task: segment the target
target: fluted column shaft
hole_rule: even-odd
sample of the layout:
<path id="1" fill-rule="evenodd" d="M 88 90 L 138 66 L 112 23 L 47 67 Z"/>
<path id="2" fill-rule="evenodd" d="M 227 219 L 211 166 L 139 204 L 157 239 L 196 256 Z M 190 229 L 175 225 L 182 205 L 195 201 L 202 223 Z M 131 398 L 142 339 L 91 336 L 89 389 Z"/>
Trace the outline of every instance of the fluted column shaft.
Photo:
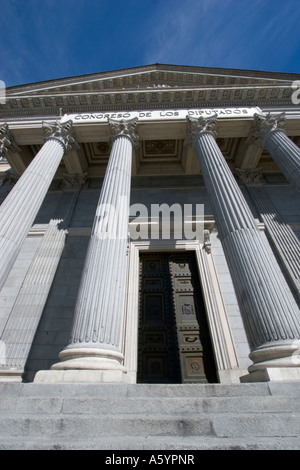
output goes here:
<path id="1" fill-rule="evenodd" d="M 286 223 L 278 212 L 264 188 L 263 184 L 259 182 L 261 176 L 261 170 L 246 170 L 236 169 L 235 173 L 238 177 L 245 185 L 258 212 L 264 224 L 269 237 L 273 245 L 285 268 L 293 287 L 293 289 L 300 300 L 300 242 L 290 226 Z"/>
<path id="2" fill-rule="evenodd" d="M 134 129 L 136 124 L 136 120 L 118 122 L 110 121 L 113 137 L 113 144 L 98 203 L 84 267 L 74 315 L 74 321 L 69 344 L 60 354 L 60 358 L 63 362 L 54 365 L 53 369 L 120 369 L 123 357 L 121 350 L 121 339 L 124 317 L 128 232 L 128 225 L 131 179 L 132 150 L 135 143 Z"/>
<path id="3" fill-rule="evenodd" d="M 52 219 L 47 228 L 41 244 L 25 277 L 22 285 L 4 329 L 1 339 L 6 348 L 6 353 L 4 358 L 0 358 L 0 381 L 4 378 L 10 376 L 21 379 L 35 333 L 43 311 L 61 255 L 65 242 L 66 231 L 58 228 L 59 220 Z"/>
<path id="4" fill-rule="evenodd" d="M 269 250 L 266 241 L 259 230 L 243 195 L 215 140 L 215 133 L 216 119 L 201 119 L 197 120 L 188 118 L 188 135 L 187 144 L 194 143 L 205 183 L 211 202 L 220 237 L 234 283 L 248 333 L 253 349 L 250 357 L 255 363 L 252 367 L 252 371 L 263 367 L 284 365 L 286 367 L 295 365 L 291 358 L 294 351 L 299 347 L 300 327 L 295 310 L 277 276 L 276 271 L 268 255 Z"/>
<path id="5" fill-rule="evenodd" d="M 0 289 L 2 288 L 8 274 L 15 260 L 19 250 L 38 212 L 58 167 L 65 152 L 71 146 L 76 145 L 71 132 L 72 124 L 69 122 L 63 125 L 56 123 L 53 127 L 47 124 L 43 125 L 47 133 L 46 142 L 0 206 L 0 254 L 1 260 L 0 283 Z"/>
<path id="6" fill-rule="evenodd" d="M 21 380 L 32 343 L 59 263 L 64 248 L 67 231 L 81 187 L 85 180 L 86 174 L 80 175 L 71 175 L 67 174 L 64 180 L 66 186 L 59 203 L 43 237 L 42 241 L 29 268 L 4 329 L 1 340 L 5 347 L 5 356 L 0 359 L 0 381 L 4 381 L 9 377 L 15 381 Z"/>
<path id="7" fill-rule="evenodd" d="M 300 148 L 284 133 L 285 114 L 275 115 L 268 114 L 268 115 L 264 116 L 256 114 L 253 127 L 252 140 L 257 141 L 261 146 L 267 150 L 286 178 L 294 187 L 300 194 Z"/>

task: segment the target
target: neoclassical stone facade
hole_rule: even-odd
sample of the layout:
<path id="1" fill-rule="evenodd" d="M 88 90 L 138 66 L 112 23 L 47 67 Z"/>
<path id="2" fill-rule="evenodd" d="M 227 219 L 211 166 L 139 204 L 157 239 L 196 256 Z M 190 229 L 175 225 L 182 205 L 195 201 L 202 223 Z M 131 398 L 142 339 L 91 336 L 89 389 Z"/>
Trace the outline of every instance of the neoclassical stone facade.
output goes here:
<path id="1" fill-rule="evenodd" d="M 0 380 L 54 383 L 149 383 L 233 383 L 277 380 L 300 381 L 300 147 L 300 106 L 292 99 L 297 75 L 190 67 L 155 65 L 8 88 L 6 104 L 1 105 L 0 139 L 1 165 L 0 247 L 1 259 L 0 284 Z"/>

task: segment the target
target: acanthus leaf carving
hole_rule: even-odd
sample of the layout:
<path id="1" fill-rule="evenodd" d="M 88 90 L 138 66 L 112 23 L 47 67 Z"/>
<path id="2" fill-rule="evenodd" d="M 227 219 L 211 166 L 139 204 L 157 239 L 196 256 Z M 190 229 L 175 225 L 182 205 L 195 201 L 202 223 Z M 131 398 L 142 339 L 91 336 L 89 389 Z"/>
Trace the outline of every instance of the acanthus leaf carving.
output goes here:
<path id="1" fill-rule="evenodd" d="M 79 148 L 79 146 L 76 141 L 72 128 L 72 121 L 70 120 L 64 123 L 62 123 L 57 121 L 52 124 L 43 121 L 43 128 L 45 136 L 45 141 L 52 140 L 57 140 L 63 147 L 65 152 L 69 150 L 75 150 Z"/>
<path id="2" fill-rule="evenodd" d="M 0 157 L 5 158 L 6 155 L 9 150 L 13 152 L 18 152 L 21 150 L 20 149 L 17 145 L 14 138 L 10 132 L 7 123 L 3 123 L 5 124 L 0 125 Z"/>
<path id="3" fill-rule="evenodd" d="M 136 118 L 125 120 L 124 119 L 118 120 L 110 119 L 109 117 L 108 121 L 110 126 L 111 138 L 112 142 L 121 136 L 127 137 L 131 142 L 134 148 L 138 147 L 139 143 L 139 138 L 136 132 L 136 128 L 138 119 Z"/>
<path id="4" fill-rule="evenodd" d="M 286 123 L 286 118 L 285 113 L 281 113 L 276 115 L 269 113 L 267 115 L 259 114 L 258 113 L 254 115 L 254 120 L 251 133 L 247 140 L 248 143 L 251 144 L 256 143 L 263 146 L 265 138 L 272 132 L 280 130 L 280 131 L 284 131 L 285 121 Z"/>
<path id="5" fill-rule="evenodd" d="M 200 133 L 208 132 L 212 134 L 216 139 L 216 134 L 217 114 L 214 115 L 207 118 L 202 117 L 196 118 L 189 116 L 186 117 L 187 121 L 187 134 L 185 142 L 185 146 L 193 146 Z"/>
<path id="6" fill-rule="evenodd" d="M 63 182 L 66 187 L 66 188 L 73 189 L 78 189 L 84 185 L 86 181 L 88 174 L 89 173 L 85 173 L 81 174 L 64 174 L 63 177 Z"/>
<path id="7" fill-rule="evenodd" d="M 205 229 L 203 233 L 204 235 L 204 248 L 206 252 L 206 253 L 210 254 L 211 252 L 211 248 L 210 231 L 207 229 Z"/>
<path id="8" fill-rule="evenodd" d="M 234 171 L 235 176 L 243 183 L 246 185 L 251 184 L 259 184 L 261 181 L 262 176 L 262 172 L 261 168 L 249 169 L 242 169 L 236 168 Z"/>

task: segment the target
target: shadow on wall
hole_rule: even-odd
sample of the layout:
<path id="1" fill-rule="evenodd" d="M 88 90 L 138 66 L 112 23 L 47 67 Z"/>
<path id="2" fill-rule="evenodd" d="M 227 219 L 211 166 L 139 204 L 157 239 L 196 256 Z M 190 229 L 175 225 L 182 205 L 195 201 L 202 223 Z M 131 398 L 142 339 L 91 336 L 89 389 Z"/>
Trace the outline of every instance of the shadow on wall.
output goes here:
<path id="1" fill-rule="evenodd" d="M 59 362 L 59 353 L 68 343 L 73 321 L 75 306 L 89 238 L 88 236 L 67 236 L 66 243 L 41 319 L 35 335 L 25 368 L 25 373 L 23 378 L 24 382 L 32 382 L 37 371 L 50 369 L 53 364 Z"/>

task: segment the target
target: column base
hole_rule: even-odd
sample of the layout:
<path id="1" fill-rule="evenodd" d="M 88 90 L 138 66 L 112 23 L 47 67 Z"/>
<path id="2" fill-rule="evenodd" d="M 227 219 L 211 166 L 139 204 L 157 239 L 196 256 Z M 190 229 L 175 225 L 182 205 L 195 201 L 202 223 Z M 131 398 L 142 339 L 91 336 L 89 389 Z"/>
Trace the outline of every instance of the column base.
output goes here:
<path id="1" fill-rule="evenodd" d="M 2 368 L 4 369 L 0 369 L 0 382 L 20 383 L 22 382 L 22 378 L 24 373 L 24 369 L 20 369 L 14 368 L 8 369 Z"/>
<path id="2" fill-rule="evenodd" d="M 97 370 L 120 370 L 125 371 L 126 369 L 122 364 L 124 357 L 119 351 L 101 348 L 83 347 L 71 347 L 63 350 L 59 355 L 61 362 L 54 364 L 50 369 L 66 370 L 70 369 Z"/>
<path id="3" fill-rule="evenodd" d="M 117 370 L 82 370 L 84 369 L 76 370 L 56 370 L 52 369 L 52 370 L 41 371 L 37 372 L 34 379 L 34 383 L 45 383 L 49 384 L 56 383 L 60 384 L 67 383 L 84 383 L 86 384 L 91 383 L 95 384 L 108 383 L 128 383 L 127 375 L 125 371 Z"/>
<path id="4" fill-rule="evenodd" d="M 290 367 L 282 368 L 271 367 L 269 368 L 261 369 L 250 373 L 244 376 L 240 377 L 240 383 L 258 382 L 279 381 L 300 381 L 300 368 L 294 367 Z"/>
<path id="5" fill-rule="evenodd" d="M 268 343 L 261 346 L 252 351 L 248 357 L 254 362 L 248 369 L 249 374 L 241 377 L 240 382 L 254 382 L 277 381 L 300 381 L 300 340 L 283 340 L 276 342 Z"/>
<path id="6" fill-rule="evenodd" d="M 277 342 L 267 343 L 257 348 L 249 354 L 249 358 L 254 362 L 248 369 L 249 374 L 250 373 L 271 368 L 287 368 L 296 369 L 300 367 L 300 340 L 283 340 Z"/>
<path id="7" fill-rule="evenodd" d="M 42 371 L 38 371 L 33 382 L 44 383 L 128 383 L 127 370 L 122 364 L 124 358 L 120 352 L 108 349 L 92 348 L 83 347 L 81 348 L 67 348 L 61 352 L 59 356 L 62 361 L 53 365 L 50 370 Z"/>

